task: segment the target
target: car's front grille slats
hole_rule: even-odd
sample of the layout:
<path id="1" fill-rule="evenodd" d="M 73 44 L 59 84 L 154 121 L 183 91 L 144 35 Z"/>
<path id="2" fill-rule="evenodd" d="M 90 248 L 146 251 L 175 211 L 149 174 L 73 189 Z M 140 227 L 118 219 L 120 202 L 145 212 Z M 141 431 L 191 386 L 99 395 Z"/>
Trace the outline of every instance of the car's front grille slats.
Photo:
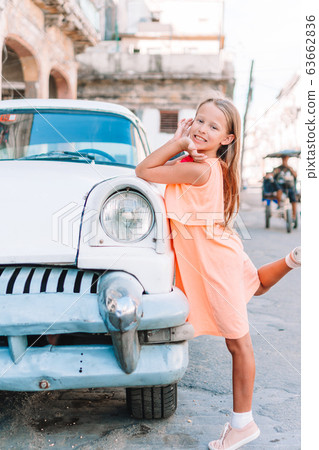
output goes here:
<path id="1" fill-rule="evenodd" d="M 29 276 L 32 269 L 29 267 L 21 267 L 17 277 L 15 279 L 12 292 L 14 294 L 17 292 L 21 292 L 22 289 L 24 289 L 26 282 Z"/>
<path id="2" fill-rule="evenodd" d="M 6 294 L 12 294 L 13 292 L 14 284 L 17 278 L 19 273 L 21 270 L 21 268 L 16 268 L 13 273 L 9 280 L 9 281 L 7 285 Z"/>
<path id="3" fill-rule="evenodd" d="M 46 269 L 44 273 L 41 281 L 40 292 L 46 292 L 47 284 L 50 273 L 51 273 L 51 269 Z"/>
<path id="4" fill-rule="evenodd" d="M 61 275 L 62 269 L 53 269 L 55 270 L 51 270 L 49 275 L 45 292 L 57 292 L 58 283 L 60 275 Z"/>
<path id="5" fill-rule="evenodd" d="M 0 267 L 0 295 L 11 294 L 28 294 L 51 293 L 78 293 L 97 294 L 97 284 L 100 273 L 99 271 L 89 271 L 56 267 L 47 267 L 49 268 L 24 266 L 14 267 L 11 266 L 7 267 Z"/>
<path id="6" fill-rule="evenodd" d="M 65 268 L 61 273 L 58 280 L 57 288 L 57 292 L 63 292 L 64 290 L 64 284 L 67 273 L 67 271 Z"/>
<path id="7" fill-rule="evenodd" d="M 16 268 L 14 267 L 7 267 L 2 273 L 0 277 L 0 295 L 6 294 L 8 283 Z"/>
<path id="8" fill-rule="evenodd" d="M 83 271 L 78 271 L 78 273 L 75 280 L 74 287 L 74 293 L 78 293 L 80 292 L 81 284 L 84 273 Z"/>
<path id="9" fill-rule="evenodd" d="M 41 289 L 42 282 L 44 274 L 45 274 L 46 270 L 45 268 L 39 267 L 41 268 L 36 268 L 33 276 L 31 281 L 30 288 L 30 294 L 34 294 L 42 292 Z M 0 284 L 1 282 L 1 276 L 0 278 Z"/>
<path id="10" fill-rule="evenodd" d="M 97 292 L 97 288 L 98 280 L 99 277 L 97 273 L 94 273 L 93 275 L 91 287 L 91 291 L 90 292 L 94 294 L 98 293 Z"/>
<path id="11" fill-rule="evenodd" d="M 92 283 L 93 273 L 91 272 L 85 272 L 83 276 L 80 288 L 80 292 L 85 292 L 90 293 L 90 291 Z"/>
<path id="12" fill-rule="evenodd" d="M 36 268 L 32 268 L 28 274 L 27 278 L 24 284 L 23 293 L 29 293 L 30 291 L 30 286 L 31 282 L 35 269 Z"/>

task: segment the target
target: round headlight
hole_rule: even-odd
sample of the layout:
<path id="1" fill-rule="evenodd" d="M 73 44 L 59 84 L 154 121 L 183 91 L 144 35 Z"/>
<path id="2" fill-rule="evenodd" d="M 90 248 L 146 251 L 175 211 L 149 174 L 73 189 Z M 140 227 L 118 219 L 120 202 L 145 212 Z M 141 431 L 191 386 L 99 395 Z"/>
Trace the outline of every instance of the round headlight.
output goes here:
<path id="1" fill-rule="evenodd" d="M 148 235 L 152 228 L 154 223 L 154 212 L 150 204 L 147 199 L 137 192 L 131 191 L 122 191 L 114 194 L 105 201 L 101 211 L 100 220 L 102 227 L 106 234 L 116 241 L 127 242 L 136 242 L 142 240 Z"/>

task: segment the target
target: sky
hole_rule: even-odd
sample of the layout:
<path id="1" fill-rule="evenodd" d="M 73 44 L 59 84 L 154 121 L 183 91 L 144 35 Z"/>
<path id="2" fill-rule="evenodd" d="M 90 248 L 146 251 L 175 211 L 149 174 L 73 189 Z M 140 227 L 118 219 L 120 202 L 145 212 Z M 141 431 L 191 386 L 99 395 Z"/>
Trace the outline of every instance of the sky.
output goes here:
<path id="1" fill-rule="evenodd" d="M 234 95 L 234 103 L 242 113 L 245 108 L 248 86 L 251 61 L 254 58 L 253 89 L 253 98 L 250 108 L 250 114 L 258 116 L 268 109 L 274 102 L 281 89 L 292 79 L 293 75 L 300 72 L 301 30 L 301 9 L 299 0 L 225 0 L 224 20 L 225 50 L 234 54 L 236 83 Z"/>

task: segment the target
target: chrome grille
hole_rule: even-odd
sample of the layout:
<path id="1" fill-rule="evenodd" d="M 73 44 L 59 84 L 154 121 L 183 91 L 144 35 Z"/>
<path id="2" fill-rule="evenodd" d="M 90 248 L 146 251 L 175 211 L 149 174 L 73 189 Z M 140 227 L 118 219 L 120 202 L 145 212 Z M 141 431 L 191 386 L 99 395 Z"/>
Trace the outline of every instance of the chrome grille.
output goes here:
<path id="1" fill-rule="evenodd" d="M 7 267 L 0 267 L 0 295 L 13 294 L 27 294 L 31 293 L 35 294 L 44 293 L 57 293 L 61 292 L 68 293 L 87 293 L 96 294 L 98 279 L 102 272 L 96 271 L 79 270 L 74 268 L 51 267 L 9 266 Z"/>

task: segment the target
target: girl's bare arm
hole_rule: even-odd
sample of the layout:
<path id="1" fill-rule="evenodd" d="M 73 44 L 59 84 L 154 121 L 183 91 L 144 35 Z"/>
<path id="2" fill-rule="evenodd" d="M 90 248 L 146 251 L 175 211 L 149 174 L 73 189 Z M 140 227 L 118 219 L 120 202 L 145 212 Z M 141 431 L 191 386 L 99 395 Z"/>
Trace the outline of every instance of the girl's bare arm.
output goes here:
<path id="1" fill-rule="evenodd" d="M 171 161 L 167 161 L 165 164 L 165 166 L 171 165 L 175 165 L 176 163 L 180 161 L 184 158 L 185 158 L 186 155 L 185 154 L 177 158 L 175 158 L 175 159 Z"/>
<path id="2" fill-rule="evenodd" d="M 197 185 L 201 185 L 207 181 L 209 174 L 209 166 L 197 163 L 203 161 L 206 157 L 205 155 L 198 153 L 194 144 L 188 136 L 190 127 L 193 123 L 193 119 L 184 119 L 179 122 L 173 138 L 157 150 L 155 151 L 139 164 L 136 169 L 136 175 L 148 181 L 166 184 L 183 183 Z M 177 164 L 183 157 L 178 158 L 174 161 L 168 161 L 174 156 L 183 151 L 186 151 L 191 154 L 195 162 L 189 162 L 186 164 Z"/>
<path id="3" fill-rule="evenodd" d="M 166 164 L 168 160 L 182 151 L 190 149 L 193 154 L 197 152 L 192 141 L 187 137 L 179 137 L 181 138 L 171 140 L 158 149 L 153 152 L 137 166 L 135 171 L 137 176 L 148 181 L 165 184 L 178 184 L 183 183 L 197 185 L 202 185 L 208 180 L 209 174 L 209 165 L 205 164 L 199 164 L 194 162 L 190 162 L 183 164 Z M 200 154 L 196 154 L 200 157 Z"/>

